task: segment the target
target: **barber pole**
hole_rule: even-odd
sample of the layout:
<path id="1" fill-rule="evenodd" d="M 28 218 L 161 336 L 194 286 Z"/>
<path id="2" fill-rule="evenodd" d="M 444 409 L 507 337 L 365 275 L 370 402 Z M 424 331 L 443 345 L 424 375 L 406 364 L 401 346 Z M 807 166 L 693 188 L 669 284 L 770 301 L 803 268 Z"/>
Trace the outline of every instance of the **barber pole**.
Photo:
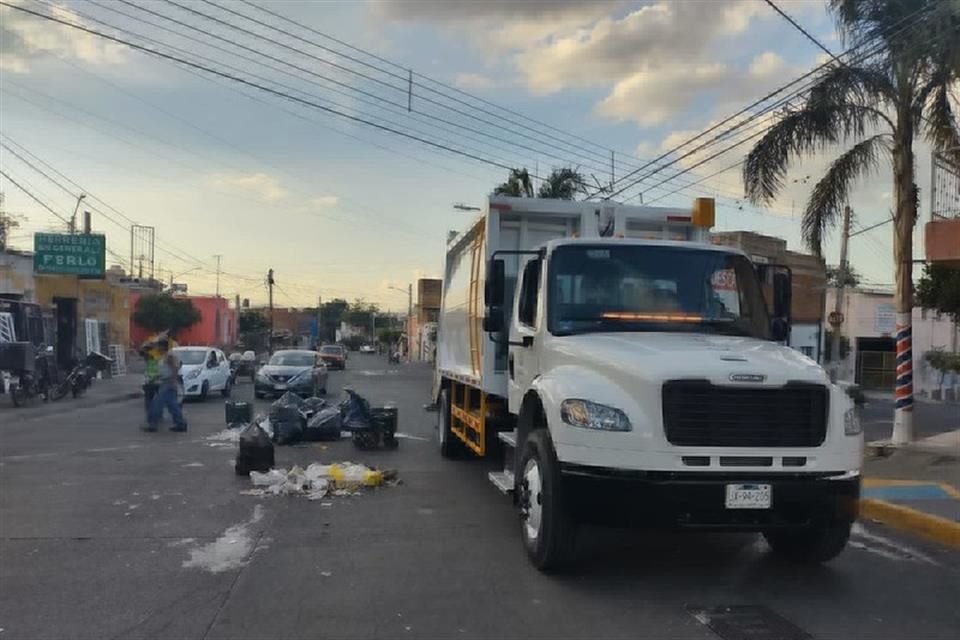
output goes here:
<path id="1" fill-rule="evenodd" d="M 912 343 L 911 313 L 897 313 L 896 324 L 896 388 L 895 392 L 896 404 L 894 426 L 891 440 L 892 444 L 905 444 L 913 441 L 913 398 Z"/>

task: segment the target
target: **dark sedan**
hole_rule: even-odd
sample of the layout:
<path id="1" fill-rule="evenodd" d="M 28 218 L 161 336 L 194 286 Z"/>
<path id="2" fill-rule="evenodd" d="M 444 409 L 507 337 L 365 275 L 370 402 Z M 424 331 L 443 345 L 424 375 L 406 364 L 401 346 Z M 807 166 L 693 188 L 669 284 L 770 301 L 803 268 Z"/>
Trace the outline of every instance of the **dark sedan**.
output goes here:
<path id="1" fill-rule="evenodd" d="M 328 373 L 326 365 L 317 352 L 305 350 L 285 350 L 275 352 L 266 364 L 261 367 L 256 375 L 254 392 L 257 398 L 268 396 L 280 396 L 288 390 L 305 397 L 326 393 Z"/>

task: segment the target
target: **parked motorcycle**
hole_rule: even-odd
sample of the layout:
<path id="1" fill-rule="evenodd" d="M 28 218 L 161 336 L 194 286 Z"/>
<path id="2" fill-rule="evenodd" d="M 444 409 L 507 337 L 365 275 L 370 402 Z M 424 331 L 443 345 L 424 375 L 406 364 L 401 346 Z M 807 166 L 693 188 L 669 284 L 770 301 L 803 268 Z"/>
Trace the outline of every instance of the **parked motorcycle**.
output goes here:
<path id="1" fill-rule="evenodd" d="M 42 347 L 35 348 L 31 343 L 22 342 L 18 343 L 5 343 L 0 365 L 11 373 L 9 392 L 14 406 L 21 407 L 40 399 L 45 402 L 49 400 L 53 377 L 56 371 L 55 359 L 50 349 Z"/>
<path id="2" fill-rule="evenodd" d="M 56 401 L 66 396 L 69 391 L 75 399 L 83 394 L 91 385 L 98 371 L 105 371 L 113 359 L 97 352 L 90 352 L 82 362 L 74 360 L 72 368 L 68 375 L 51 389 L 52 400 Z"/>

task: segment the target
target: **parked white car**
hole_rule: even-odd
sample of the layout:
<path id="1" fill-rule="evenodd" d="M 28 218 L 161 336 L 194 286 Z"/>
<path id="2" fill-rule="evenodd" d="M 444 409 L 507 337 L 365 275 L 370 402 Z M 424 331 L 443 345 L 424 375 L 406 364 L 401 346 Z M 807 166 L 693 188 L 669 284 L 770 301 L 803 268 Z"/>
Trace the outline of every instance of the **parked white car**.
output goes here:
<path id="1" fill-rule="evenodd" d="M 211 347 L 177 347 L 172 351 L 181 363 L 180 374 L 182 381 L 184 398 L 194 398 L 205 399 L 210 393 L 219 391 L 223 397 L 229 397 L 232 387 L 232 383 L 229 362 L 221 350 Z"/>

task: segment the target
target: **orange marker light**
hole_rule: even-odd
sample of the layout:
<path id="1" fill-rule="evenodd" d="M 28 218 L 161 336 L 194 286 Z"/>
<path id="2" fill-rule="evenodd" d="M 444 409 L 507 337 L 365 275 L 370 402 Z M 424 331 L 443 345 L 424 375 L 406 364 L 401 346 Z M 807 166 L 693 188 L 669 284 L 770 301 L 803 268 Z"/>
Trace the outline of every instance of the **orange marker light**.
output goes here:
<path id="1" fill-rule="evenodd" d="M 694 314 L 658 313 L 624 312 L 605 312 L 600 316 L 604 319 L 613 320 L 642 321 L 655 322 L 675 322 L 698 323 L 703 321 L 703 316 Z"/>

